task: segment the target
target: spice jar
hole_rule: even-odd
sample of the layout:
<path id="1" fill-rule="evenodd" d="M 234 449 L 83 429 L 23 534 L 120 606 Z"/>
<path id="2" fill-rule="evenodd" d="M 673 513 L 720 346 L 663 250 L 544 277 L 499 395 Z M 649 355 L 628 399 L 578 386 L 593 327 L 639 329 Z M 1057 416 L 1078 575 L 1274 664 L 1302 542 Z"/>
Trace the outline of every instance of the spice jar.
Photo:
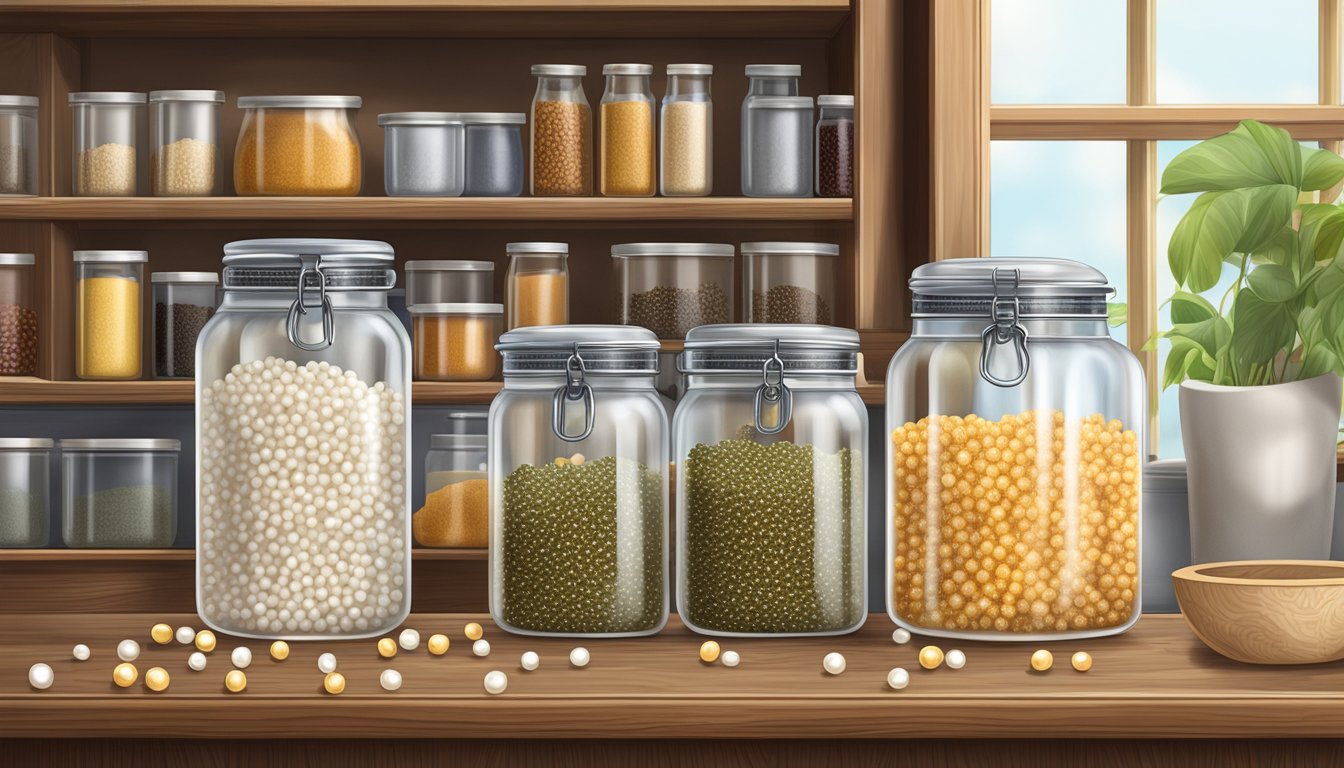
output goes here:
<path id="1" fill-rule="evenodd" d="M 856 331 L 823 326 L 721 325 L 691 329 L 678 363 L 688 388 L 673 417 L 673 446 L 677 464 L 677 606 L 685 625 L 698 632 L 728 636 L 844 634 L 860 627 L 866 617 L 866 567 L 865 563 L 867 411 L 855 388 L 859 339 Z"/>
<path id="2" fill-rule="evenodd" d="M 827 324 L 834 322 L 836 264 L 839 248 L 837 244 L 797 242 L 748 242 L 740 244 L 744 267 L 746 317 L 754 323 L 788 323 Z"/>
<path id="3" fill-rule="evenodd" d="M 745 144 L 742 157 L 743 171 L 743 195 L 755 197 L 811 197 L 813 187 L 812 98 L 795 97 L 758 97 L 751 99 L 747 109 L 747 121 L 744 125 Z"/>
<path id="4" fill-rule="evenodd" d="M 50 523 L 49 485 L 50 481 L 50 456 L 53 440 L 44 438 L 0 438 L 0 548 L 31 548 L 44 547 L 49 543 Z"/>
<path id="5" fill-rule="evenodd" d="M 587 71 L 585 66 L 544 64 L 531 66 L 531 74 L 537 78 L 537 90 L 532 104 L 531 193 L 536 196 L 584 196 L 592 194 L 591 113 L 581 82 Z"/>
<path id="6" fill-rule="evenodd" d="M 292 238 L 235 242 L 224 246 L 223 302 L 200 336 L 196 385 L 197 433 L 197 607 L 203 621 L 217 631 L 254 638 L 314 639 L 378 636 L 402 623 L 410 608 L 410 343 L 402 323 L 387 307 L 387 292 L 395 283 L 394 252 L 387 243 L 369 241 Z"/>
<path id="7" fill-rule="evenodd" d="M 742 102 L 740 117 L 742 172 L 741 186 L 744 191 L 748 187 L 746 159 L 749 155 L 749 106 L 756 98 L 780 96 L 793 97 L 800 95 L 799 85 L 802 69 L 800 65 L 771 64 L 754 64 L 745 66 L 745 73 L 748 78 L 748 91 Z"/>
<path id="8" fill-rule="evenodd" d="M 157 272 L 151 274 L 152 295 L 154 307 L 153 323 L 154 375 L 158 378 L 194 378 L 197 337 L 215 312 L 218 275 L 212 272 Z"/>
<path id="9" fill-rule="evenodd" d="M 518 196 L 522 194 L 524 181 L 522 127 L 526 122 L 526 113 L 473 112 L 462 114 L 465 130 L 465 185 L 463 194 L 467 196 Z"/>
<path id="10" fill-rule="evenodd" d="M 238 195 L 278 195 L 357 196 L 362 186 L 362 158 L 360 142 L 351 119 L 351 110 L 362 107 L 362 99 L 354 96 L 249 96 L 238 98 L 238 107 L 245 111 L 234 158 L 234 185 Z"/>
<path id="11" fill-rule="evenodd" d="M 150 111 L 151 189 L 155 196 L 206 196 L 220 194 L 221 178 L 217 171 L 218 145 L 218 108 L 224 101 L 224 92 L 208 90 L 168 90 L 150 92 L 148 99 Z"/>
<path id="12" fill-rule="evenodd" d="M 63 465 L 63 539 L 68 548 L 160 548 L 172 546 L 176 537 L 177 521 L 177 475 L 180 441 L 173 439 L 68 439 L 60 441 Z"/>
<path id="13" fill-rule="evenodd" d="M 654 387 L 659 343 L 649 330 L 622 326 L 550 326 L 510 331 L 499 340 L 504 362 L 504 386 L 491 407 L 489 428 L 490 554 L 490 608 L 495 623 L 510 632 L 535 635 L 628 636 L 654 634 L 665 625 L 668 613 L 666 581 L 667 416 Z"/>
<path id="14" fill-rule="evenodd" d="M 713 66 L 706 64 L 671 64 L 666 67 L 667 91 L 662 103 L 660 134 L 660 193 L 665 196 L 706 196 L 712 193 L 713 167 L 713 107 L 710 89 Z"/>
<path id="15" fill-rule="evenodd" d="M 732 298 L 735 248 L 728 244 L 698 243 L 627 243 L 613 246 L 611 250 L 616 281 L 617 319 L 621 324 L 641 326 L 651 330 L 661 339 L 682 339 L 690 329 L 700 325 L 729 323 L 732 319 Z"/>
<path id="16" fill-rule="evenodd" d="M 82 379 L 135 379 L 141 374 L 141 315 L 143 271 L 149 255 L 143 251 L 87 250 L 72 253 L 75 264 L 75 328 L 76 346 L 75 375 Z"/>
<path id="17" fill-rule="evenodd" d="M 912 276 L 913 334 L 892 359 L 887 378 L 888 610 L 896 623 L 918 634 L 981 640 L 1047 640 L 1116 634 L 1133 625 L 1140 613 L 1140 493 L 1146 417 L 1144 376 L 1136 358 L 1108 334 L 1106 300 L 1113 291 L 1100 271 L 1076 262 L 1048 259 L 970 259 L 945 260 L 917 267 Z"/>
<path id="18" fill-rule="evenodd" d="M 464 184 L 464 125 L 460 114 L 444 112 L 402 112 L 379 114 L 377 123 L 384 128 L 384 175 L 385 191 L 388 196 L 461 196 Z"/>
<path id="19" fill-rule="evenodd" d="M 487 435 L 483 434 L 439 434 L 430 437 L 430 447 L 425 460 L 425 504 L 413 516 L 413 529 L 416 542 L 426 547 L 486 547 L 488 542 Z"/>
<path id="20" fill-rule="evenodd" d="M 0 196 L 33 196 L 38 194 L 38 160 L 39 156 L 37 111 L 40 102 L 36 96 L 0 95 Z"/>
<path id="21" fill-rule="evenodd" d="M 74 196 L 136 196 L 139 188 L 139 168 L 138 151 L 143 130 L 145 94 L 132 92 L 72 92 L 68 97 L 72 115 L 73 154 L 72 159 L 72 188 Z"/>
<path id="22" fill-rule="evenodd" d="M 487 381 L 495 377 L 498 366 L 494 347 L 502 331 L 504 305 L 484 303 L 413 304 L 409 309 L 413 322 L 414 348 L 414 379 L 425 381 Z"/>
<path id="23" fill-rule="evenodd" d="M 655 178 L 654 101 L 650 84 L 652 66 L 645 64 L 608 64 L 603 67 L 606 85 L 601 104 L 601 136 L 600 189 L 603 196 L 652 196 L 655 192 Z"/>
<path id="24" fill-rule="evenodd" d="M 442 260 L 407 261 L 404 266 L 407 305 L 453 303 L 489 303 L 494 296 L 494 263 L 488 261 Z"/>
<path id="25" fill-rule="evenodd" d="M 567 265 L 568 245 L 564 243 L 532 242 L 508 243 L 506 249 L 510 262 L 506 278 L 506 303 L 509 329 L 531 326 L 561 325 L 569 322 L 568 270 Z"/>
<path id="26" fill-rule="evenodd" d="M 0 376 L 31 376 L 36 374 L 38 354 L 38 317 L 36 311 L 34 280 L 35 254 L 23 253 L 0 253 Z"/>
<path id="27" fill-rule="evenodd" d="M 816 128 L 816 154 L 815 158 L 816 192 L 817 197 L 852 197 L 854 193 L 853 161 L 854 157 L 854 97 L 850 95 L 823 95 L 817 97 L 817 107 L 821 111 Z"/>

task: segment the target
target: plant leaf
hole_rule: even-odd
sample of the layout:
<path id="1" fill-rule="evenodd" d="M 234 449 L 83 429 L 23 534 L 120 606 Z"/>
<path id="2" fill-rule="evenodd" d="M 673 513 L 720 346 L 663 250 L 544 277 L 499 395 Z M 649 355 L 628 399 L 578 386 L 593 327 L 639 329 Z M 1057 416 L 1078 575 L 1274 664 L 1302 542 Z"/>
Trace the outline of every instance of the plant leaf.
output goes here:
<path id="1" fill-rule="evenodd" d="M 1178 283 L 1197 293 L 1213 288 L 1220 276 L 1224 259 L 1231 253 L 1253 251 L 1288 224 L 1291 218 L 1296 192 L 1294 187 L 1279 184 L 1263 187 L 1206 193 L 1197 198 L 1178 224 L 1169 243 L 1168 257 L 1171 270 Z"/>
<path id="2" fill-rule="evenodd" d="M 1107 305 L 1107 318 L 1108 326 L 1113 328 L 1122 326 L 1127 323 L 1127 302 L 1109 302 Z"/>
<path id="3" fill-rule="evenodd" d="M 1209 301 L 1200 295 L 1185 291 L 1177 290 L 1170 300 L 1172 324 L 1181 324 L 1196 323 L 1217 316 L 1217 310 Z"/>
<path id="4" fill-rule="evenodd" d="M 1244 290 L 1238 293 L 1233 308 L 1233 318 L 1231 340 L 1231 351 L 1239 366 L 1246 365 L 1263 364 L 1272 360 L 1279 351 L 1285 349 L 1296 337 L 1295 319 L 1286 304 L 1266 302 L 1252 291 Z"/>
<path id="5" fill-rule="evenodd" d="M 1202 142 L 1180 153 L 1169 163 L 1162 176 L 1161 193 L 1168 194 L 1229 190 L 1281 184 L 1294 187 L 1294 198 L 1302 178 L 1302 150 L 1285 130 L 1253 121 L 1243 121 L 1233 131 Z"/>
<path id="6" fill-rule="evenodd" d="M 1173 325 L 1166 335 L 1175 344 L 1177 338 L 1191 341 L 1206 355 L 1211 359 L 1215 358 L 1219 352 L 1228 342 L 1231 334 L 1231 327 L 1225 319 L 1219 316 L 1214 316 L 1199 322 Z"/>
<path id="7" fill-rule="evenodd" d="M 1166 389 L 1173 385 L 1183 381 L 1190 366 L 1190 357 L 1198 357 L 1199 351 L 1191 342 L 1186 341 L 1182 344 L 1178 344 L 1173 340 L 1173 346 L 1168 355 L 1164 368 L 1162 382 L 1162 389 Z"/>
<path id="8" fill-rule="evenodd" d="M 1289 268 L 1275 263 L 1260 265 L 1249 272 L 1248 279 L 1249 288 L 1261 299 L 1267 302 L 1276 303 L 1289 301 L 1297 295 L 1298 289 L 1293 273 Z"/>
<path id="9" fill-rule="evenodd" d="M 1301 189 L 1309 191 L 1329 189 L 1344 179 L 1344 158 L 1328 150 L 1303 146 L 1299 145 L 1302 153 L 1302 176 Z"/>
<path id="10" fill-rule="evenodd" d="M 1302 146 L 1284 129 L 1253 120 L 1245 120 L 1240 123 L 1234 132 L 1244 131 L 1252 138 L 1274 170 L 1279 183 L 1291 186 L 1296 190 L 1301 189 L 1303 180 L 1303 167 Z"/>
<path id="11" fill-rule="evenodd" d="M 1305 379 L 1314 377 L 1339 369 L 1338 358 L 1324 345 L 1318 345 L 1310 348 L 1304 356 L 1297 378 Z"/>

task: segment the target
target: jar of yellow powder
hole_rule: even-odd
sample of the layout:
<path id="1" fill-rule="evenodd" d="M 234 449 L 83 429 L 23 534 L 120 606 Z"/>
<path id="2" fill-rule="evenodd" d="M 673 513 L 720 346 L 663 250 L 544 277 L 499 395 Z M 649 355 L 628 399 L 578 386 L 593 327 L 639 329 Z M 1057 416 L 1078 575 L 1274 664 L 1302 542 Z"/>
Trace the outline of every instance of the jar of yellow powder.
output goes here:
<path id="1" fill-rule="evenodd" d="M 143 251 L 86 250 L 74 252 L 75 272 L 75 330 L 76 342 L 75 375 L 82 379 L 135 379 L 141 375 L 142 296 L 143 272 L 149 255 Z"/>
<path id="2" fill-rule="evenodd" d="M 362 182 L 362 158 L 360 142 L 351 118 L 352 111 L 362 106 L 362 99 L 355 96 L 248 96 L 238 98 L 238 107 L 245 112 L 234 156 L 234 184 L 237 195 L 355 196 L 359 194 Z"/>
<path id="3" fill-rule="evenodd" d="M 568 247 L 566 243 L 544 242 L 507 243 L 506 251 L 510 259 L 506 280 L 506 305 L 508 329 L 532 326 L 561 325 L 569 323 L 569 278 L 567 265 Z"/>
<path id="4" fill-rule="evenodd" d="M 439 434 L 430 436 L 430 447 L 425 460 L 425 504 L 413 515 L 413 531 L 417 544 L 428 547 L 486 547 L 488 542 L 488 497 L 486 468 L 488 443 L 486 434 Z"/>
<path id="5" fill-rule="evenodd" d="M 653 196 L 656 188 L 655 173 L 656 159 L 654 101 L 650 86 L 651 64 L 608 64 L 603 67 L 606 86 L 601 102 L 600 177 L 600 193 L 605 196 Z"/>

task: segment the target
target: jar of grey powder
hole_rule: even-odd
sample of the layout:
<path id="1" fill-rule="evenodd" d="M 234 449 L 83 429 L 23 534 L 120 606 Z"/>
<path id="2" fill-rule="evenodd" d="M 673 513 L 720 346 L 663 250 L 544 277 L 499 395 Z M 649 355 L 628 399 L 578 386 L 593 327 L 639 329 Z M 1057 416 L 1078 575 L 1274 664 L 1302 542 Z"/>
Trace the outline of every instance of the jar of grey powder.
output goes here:
<path id="1" fill-rule="evenodd" d="M 747 121 L 743 128 L 746 140 L 742 160 L 743 195 L 755 197 L 810 197 L 812 193 L 813 162 L 812 143 L 813 101 L 811 97 L 791 96 L 765 96 L 751 99 L 746 106 Z"/>
<path id="2" fill-rule="evenodd" d="M 380 113 L 377 123 L 384 128 L 385 144 L 384 171 L 385 189 L 387 196 L 459 196 L 463 194 L 464 176 L 464 124 L 459 113 L 428 112 Z"/>
<path id="3" fill-rule="evenodd" d="M 526 122 L 526 113 L 475 112 L 462 114 L 465 130 L 465 186 L 463 194 L 467 196 L 518 196 L 522 194 L 524 177 L 522 129 Z"/>

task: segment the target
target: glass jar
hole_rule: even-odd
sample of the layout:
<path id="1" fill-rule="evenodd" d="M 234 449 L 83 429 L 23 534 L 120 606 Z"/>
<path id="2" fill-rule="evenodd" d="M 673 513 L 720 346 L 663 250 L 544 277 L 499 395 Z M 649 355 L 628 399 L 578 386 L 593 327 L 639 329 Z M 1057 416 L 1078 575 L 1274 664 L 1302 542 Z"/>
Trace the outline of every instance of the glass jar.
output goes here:
<path id="1" fill-rule="evenodd" d="M 1132 626 L 1140 614 L 1140 487 L 1146 418 L 1144 375 L 1136 358 L 1108 335 L 1106 301 L 1112 290 L 1103 274 L 1081 263 L 1049 259 L 972 258 L 943 261 L 916 267 L 910 283 L 914 295 L 913 334 L 891 361 L 887 379 L 888 609 L 896 623 L 922 635 L 981 640 L 1048 640 L 1117 634 Z"/>
<path id="2" fill-rule="evenodd" d="M 0 548 L 33 548 L 44 547 L 49 543 L 50 527 L 50 455 L 54 441 L 44 438 L 0 438 Z"/>
<path id="3" fill-rule="evenodd" d="M 354 96 L 249 96 L 238 98 L 238 106 L 244 113 L 234 157 L 234 184 L 237 195 L 356 196 L 362 185 L 362 155 L 360 142 L 350 112 L 362 106 L 362 98 Z"/>
<path id="4" fill-rule="evenodd" d="M 203 621 L 216 630 L 244 637 L 306 639 L 367 637 L 384 633 L 402 623 L 410 608 L 410 343 L 402 323 L 387 307 L 387 291 L 395 284 L 394 252 L 387 243 L 355 240 L 276 239 L 235 242 L 224 246 L 223 302 L 200 336 L 196 386 L 197 480 L 197 607 Z"/>
<path id="5" fill-rule="evenodd" d="M 656 151 L 654 122 L 655 118 L 654 100 L 650 84 L 652 66 L 645 64 L 608 64 L 603 67 L 606 86 L 601 102 L 601 136 L 600 189 L 603 196 L 653 196 L 656 190 L 655 177 Z"/>
<path id="6" fill-rule="evenodd" d="M 627 636 L 655 634 L 665 625 L 668 614 L 666 529 L 668 455 L 667 416 L 654 387 L 659 343 L 649 330 L 623 326 L 553 326 L 510 331 L 498 344 L 504 360 L 504 386 L 490 410 L 490 609 L 496 624 L 511 632 L 534 635 Z"/>
<path id="7" fill-rule="evenodd" d="M 416 543 L 428 547 L 461 547 L 484 548 L 488 542 L 488 515 L 489 501 L 486 470 L 488 442 L 486 434 L 439 434 L 430 437 L 430 447 L 425 460 L 425 505 L 413 515 L 413 529 Z"/>
<path id="8" fill-rule="evenodd" d="M 569 322 L 568 245 L 564 243 L 532 242 L 508 243 L 506 249 L 510 262 L 506 278 L 506 306 L 508 314 L 508 330 L 529 326 L 563 325 Z"/>
<path id="9" fill-rule="evenodd" d="M 537 88 L 531 108 L 532 135 L 530 164 L 532 169 L 531 194 L 535 196 L 586 196 L 592 194 L 592 160 L 591 113 L 581 80 L 586 74 L 586 66 L 542 64 L 532 66 L 531 74 L 537 78 Z"/>
<path id="10" fill-rule="evenodd" d="M 678 365 L 687 378 L 687 390 L 674 414 L 673 441 L 676 471 L 678 611 L 687 626 L 700 633 L 730 636 L 840 635 L 857 629 L 866 618 L 866 526 L 865 463 L 868 427 L 866 407 L 855 390 L 859 341 L 857 331 L 822 326 L 722 325 L 691 329 Z"/>
<path id="11" fill-rule="evenodd" d="M 853 163 L 854 159 L 854 97 L 850 95 L 823 95 L 817 97 L 817 106 L 820 112 L 816 128 L 816 153 L 815 157 L 816 195 L 820 197 L 852 197 L 854 193 Z"/>
<path id="12" fill-rule="evenodd" d="M 837 244 L 796 242 L 748 242 L 741 244 L 740 250 L 743 258 L 745 317 L 755 323 L 796 323 L 828 325 L 836 321 L 834 309 L 836 305 L 835 288 L 837 266 L 834 259 L 840 252 Z"/>
<path id="13" fill-rule="evenodd" d="M 404 266 L 406 289 L 406 303 L 408 307 L 421 304 L 462 303 L 490 303 L 494 295 L 493 277 L 495 268 L 493 262 L 485 261 L 443 260 L 407 261 Z"/>
<path id="14" fill-rule="evenodd" d="M 494 378 L 498 369 L 498 357 L 494 348 L 502 331 L 504 308 L 502 304 L 478 303 L 413 304 L 409 309 L 413 322 L 414 360 L 414 379 L 422 381 L 488 381 Z"/>
<path id="15" fill-rule="evenodd" d="M 742 102 L 740 118 L 742 169 L 741 185 L 743 190 L 748 188 L 746 159 L 749 155 L 749 106 L 756 98 L 781 96 L 794 98 L 800 94 L 799 84 L 802 71 L 801 65 L 770 64 L 754 64 L 745 66 L 745 74 L 748 78 L 748 91 Z"/>
<path id="16" fill-rule="evenodd" d="M 142 365 L 142 285 L 148 254 L 144 251 L 85 250 L 72 253 L 75 266 L 75 334 L 76 346 L 75 375 L 82 379 L 122 380 L 139 378 Z"/>
<path id="17" fill-rule="evenodd" d="M 0 253 L 0 376 L 31 376 L 36 374 L 38 356 L 38 321 L 34 283 L 35 255 L 28 253 Z"/>
<path id="18" fill-rule="evenodd" d="M 522 130 L 527 118 L 525 113 L 474 112 L 461 114 L 465 127 L 465 182 L 463 196 L 518 196 L 522 194 L 524 183 L 523 150 Z"/>
<path id="19" fill-rule="evenodd" d="M 699 243 L 629 243 L 612 246 L 611 253 L 615 268 L 617 315 L 618 323 L 649 328 L 659 339 L 682 339 L 691 328 L 701 325 L 729 323 L 733 318 L 732 296 L 735 248 L 729 244 Z"/>
<path id="20" fill-rule="evenodd" d="M 711 90 L 712 64 L 671 64 L 666 67 L 667 92 L 662 101 L 660 132 L 660 164 L 659 171 L 660 193 L 665 196 L 707 196 L 713 192 L 713 109 Z"/>
<path id="21" fill-rule="evenodd" d="M 385 191 L 388 196 L 461 196 L 464 186 L 464 125 L 460 114 L 444 112 L 402 112 L 379 114 L 377 123 L 384 128 L 384 173 Z"/>
<path id="22" fill-rule="evenodd" d="M 151 164 L 151 189 L 154 196 L 207 196 L 221 194 L 221 177 L 217 172 L 219 107 L 224 101 L 224 92 L 208 90 L 167 90 L 149 92 Z"/>
<path id="23" fill-rule="evenodd" d="M 172 439 L 61 439 L 63 499 L 63 539 L 68 548 L 165 548 L 173 545 L 177 530 L 177 476 L 180 441 Z"/>
<path id="24" fill-rule="evenodd" d="M 196 342 L 201 331 L 215 312 L 219 276 L 212 272 L 156 272 L 151 274 L 151 288 L 154 307 L 153 326 L 154 374 L 155 378 L 195 378 Z"/>
<path id="25" fill-rule="evenodd" d="M 743 167 L 743 195 L 751 197 L 811 197 L 813 185 L 812 158 L 813 110 L 811 97 L 756 97 L 749 102 L 742 161 Z"/>
<path id="26" fill-rule="evenodd" d="M 479 409 L 452 411 L 447 414 L 447 434 L 464 435 L 478 435 L 485 436 L 488 432 L 488 408 Z"/>
<path id="27" fill-rule="evenodd" d="M 144 109 L 147 98 L 145 93 L 125 92 L 72 92 L 68 97 L 72 115 L 72 191 L 74 196 L 134 196 L 138 194 L 140 169 L 138 153 L 143 131 Z"/>
<path id="28" fill-rule="evenodd" d="M 0 95 L 0 196 L 36 196 L 39 190 L 38 164 L 39 160 L 38 127 L 37 113 L 40 99 L 32 96 Z"/>

